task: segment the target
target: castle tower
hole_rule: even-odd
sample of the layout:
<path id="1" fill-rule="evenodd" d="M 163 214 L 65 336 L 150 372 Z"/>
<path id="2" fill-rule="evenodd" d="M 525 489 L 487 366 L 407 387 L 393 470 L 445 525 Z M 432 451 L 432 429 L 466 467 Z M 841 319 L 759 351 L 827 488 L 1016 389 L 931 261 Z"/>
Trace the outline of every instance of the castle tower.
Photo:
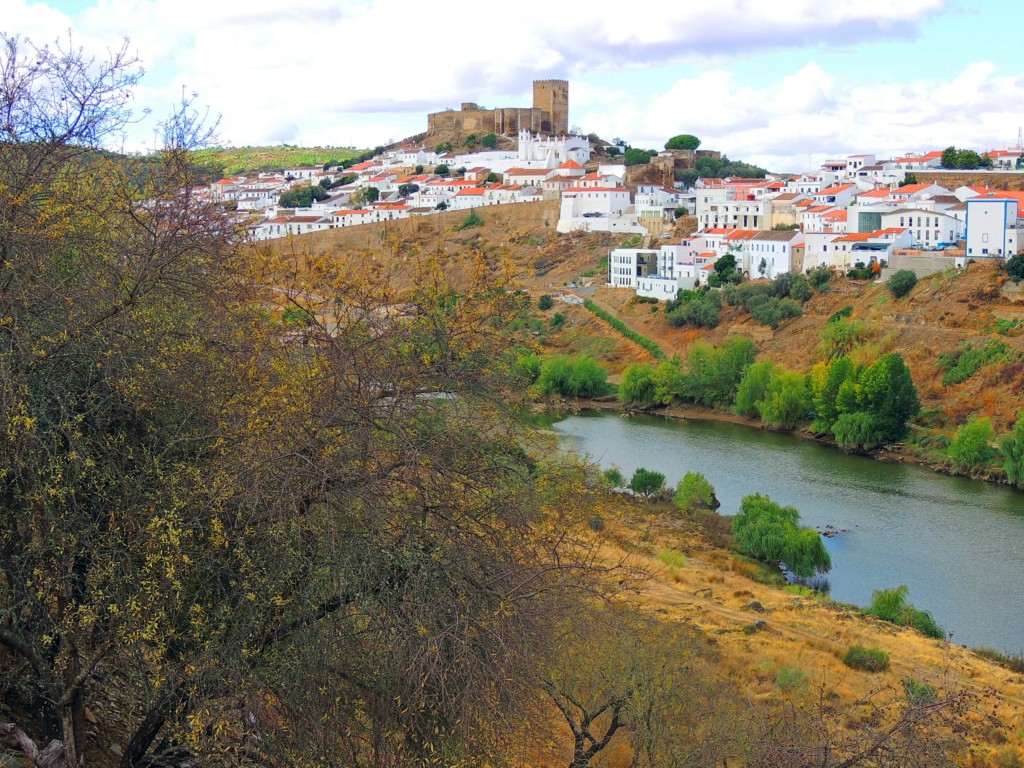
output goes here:
<path id="1" fill-rule="evenodd" d="M 568 90 L 569 84 L 567 80 L 538 80 L 533 82 L 533 108 L 541 110 L 543 115 L 541 130 L 546 132 L 566 135 L 569 131 L 568 108 Z"/>

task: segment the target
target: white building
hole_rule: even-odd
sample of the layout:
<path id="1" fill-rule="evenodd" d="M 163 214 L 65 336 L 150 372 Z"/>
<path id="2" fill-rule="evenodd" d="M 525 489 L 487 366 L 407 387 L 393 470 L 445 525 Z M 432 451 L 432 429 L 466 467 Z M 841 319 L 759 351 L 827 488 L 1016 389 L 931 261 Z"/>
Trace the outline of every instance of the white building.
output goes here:
<path id="1" fill-rule="evenodd" d="M 971 198 L 966 201 L 967 214 L 966 219 L 966 257 L 971 258 L 996 257 L 1007 257 L 1017 253 L 1017 200 L 997 197 L 988 195 Z"/>
<path id="2" fill-rule="evenodd" d="M 951 245 L 963 238 L 963 223 L 955 216 L 926 209 L 905 207 L 881 214 L 882 228 L 906 228 L 911 234 L 912 248 L 934 249 L 944 245 Z"/>
<path id="3" fill-rule="evenodd" d="M 635 214 L 626 215 L 630 204 L 629 191 L 623 187 L 572 187 L 563 191 L 557 231 L 563 233 L 579 230 L 586 231 L 612 231 L 645 234 L 647 230 L 637 223 Z"/>

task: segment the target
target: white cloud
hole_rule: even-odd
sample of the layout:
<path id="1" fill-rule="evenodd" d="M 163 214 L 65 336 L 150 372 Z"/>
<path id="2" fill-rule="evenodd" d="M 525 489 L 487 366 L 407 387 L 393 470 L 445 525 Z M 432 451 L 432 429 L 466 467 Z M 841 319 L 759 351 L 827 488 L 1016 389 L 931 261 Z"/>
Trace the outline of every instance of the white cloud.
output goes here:
<path id="1" fill-rule="evenodd" d="M 738 83 L 729 71 L 715 70 L 675 82 L 667 92 L 641 105 L 629 93 L 605 94 L 599 109 L 583 118 L 587 131 L 604 121 L 611 131 L 628 138 L 640 147 L 660 147 L 669 136 L 683 131 L 701 136 L 705 147 L 722 150 L 731 156 L 778 170 L 805 170 L 809 152 L 820 161 L 825 154 L 868 152 L 883 157 L 953 145 L 983 150 L 1005 146 L 1014 139 L 1024 108 L 1021 76 L 1000 74 L 990 62 L 974 62 L 948 81 L 905 83 L 848 83 L 812 62 L 768 88 L 754 89 Z"/>
<path id="2" fill-rule="evenodd" d="M 424 130 L 427 112 L 475 100 L 487 106 L 529 105 L 531 79 L 563 76 L 571 80 L 571 122 L 609 138 L 620 136 L 640 146 L 659 146 L 673 133 L 692 132 L 704 137 L 705 145 L 776 169 L 804 167 L 807 154 L 860 150 L 884 153 L 955 143 L 981 148 L 1013 139 L 1023 106 L 1019 82 L 986 62 L 976 62 L 945 82 L 853 83 L 839 56 L 825 60 L 835 71 L 813 60 L 782 75 L 768 88 L 752 88 L 729 69 L 731 60 L 777 49 L 835 50 L 878 39 L 913 40 L 923 22 L 945 10 L 943 0 L 860 0 L 856 3 L 828 3 L 821 0 L 692 0 L 657 3 L 635 13 L 567 3 L 510 7 L 492 14 L 476 0 L 450 0 L 443 13 L 419 0 L 292 0 L 285 10 L 278 0 L 248 0 L 245 4 L 194 0 L 98 0 L 72 18 L 39 2 L 6 0 L 0 29 L 47 41 L 75 27 L 75 41 L 98 52 L 129 38 L 148 71 L 136 99 L 160 116 L 181 96 L 183 86 L 200 94 L 200 103 L 223 115 L 220 134 L 235 145 L 273 142 L 371 145 Z M 138 145 L 153 140 L 148 127 L 132 140 Z M 662 88 L 665 72 L 676 72 Z"/>
<path id="3" fill-rule="evenodd" d="M 911 34 L 916 23 L 942 9 L 943 0 L 861 0 L 857 3 L 830 4 L 815 0 L 778 0 L 769 4 L 744 0 L 697 0 L 657 3 L 640 13 L 569 3 L 509 7 L 493 14 L 476 0 L 449 0 L 442 15 L 435 6 L 415 0 L 292 0 L 285 9 L 278 0 L 248 0 L 245 4 L 191 0 L 96 0 L 73 19 L 80 40 L 114 45 L 128 37 L 148 70 L 145 93 L 157 113 L 165 112 L 184 84 L 224 116 L 224 137 L 243 144 L 283 138 L 283 126 L 295 125 L 295 140 L 376 142 L 369 132 L 374 123 L 387 123 L 398 136 L 423 130 L 426 111 L 477 100 L 490 106 L 529 104 L 530 80 L 540 77 L 579 77 L 590 73 L 720 57 L 841 38 L 846 42 Z M 39 2 L 11 0 L 15 9 L 0 21 L 0 28 L 49 40 L 72 24 L 69 18 Z"/>

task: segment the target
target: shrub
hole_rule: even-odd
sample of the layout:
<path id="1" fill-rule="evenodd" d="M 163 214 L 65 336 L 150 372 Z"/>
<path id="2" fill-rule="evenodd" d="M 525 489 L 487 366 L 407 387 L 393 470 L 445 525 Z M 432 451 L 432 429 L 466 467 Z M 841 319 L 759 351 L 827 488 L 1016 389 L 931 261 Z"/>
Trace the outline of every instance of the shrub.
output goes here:
<path id="1" fill-rule="evenodd" d="M 906 678 L 903 682 L 904 693 L 911 706 L 916 707 L 920 707 L 930 705 L 936 700 L 937 692 L 935 688 L 928 684 L 917 680 L 913 678 Z"/>
<path id="2" fill-rule="evenodd" d="M 840 390 L 847 381 L 856 381 L 857 371 L 849 356 L 842 356 L 824 368 L 824 374 L 817 373 L 822 369 L 815 367 L 812 371 L 812 395 L 815 418 L 811 428 L 819 432 L 826 432 L 830 431 L 839 415 L 838 399 Z M 817 366 L 825 366 L 822 362 Z"/>
<path id="3" fill-rule="evenodd" d="M 880 619 L 902 626 L 911 627 L 929 637 L 937 639 L 945 639 L 945 633 L 936 623 L 929 612 L 917 609 L 907 601 L 908 587 L 903 584 L 893 589 L 880 589 L 873 592 L 871 606 L 864 612 Z"/>
<path id="4" fill-rule="evenodd" d="M 733 527 L 736 543 L 740 553 L 774 564 L 781 564 L 798 576 L 807 577 L 826 572 L 831 568 L 831 559 L 819 535 L 814 530 L 797 526 L 799 515 L 795 508 L 780 506 L 765 495 L 753 494 L 743 498 L 739 513 L 733 519 Z"/>
<path id="5" fill-rule="evenodd" d="M 675 550 L 667 549 L 662 549 L 659 554 L 660 561 L 667 566 L 674 568 L 680 568 L 685 567 L 686 559 L 684 554 Z"/>
<path id="6" fill-rule="evenodd" d="M 842 308 L 831 315 L 828 321 L 828 324 L 836 323 L 848 317 L 852 314 L 853 308 L 850 304 Z"/>
<path id="7" fill-rule="evenodd" d="M 875 673 L 887 670 L 890 665 L 889 657 L 884 651 L 878 648 L 870 648 L 854 644 L 843 657 L 843 663 L 850 668 L 861 671 Z"/>
<path id="8" fill-rule="evenodd" d="M 988 465 L 996 458 L 996 451 L 993 445 L 995 441 L 995 433 L 990 421 L 987 417 L 972 417 L 957 430 L 947 450 L 947 455 L 957 468 L 963 470 Z"/>
<path id="9" fill-rule="evenodd" d="M 545 361 L 542 365 L 536 385 L 540 396 L 555 394 L 568 397 L 593 397 L 607 393 L 607 371 L 592 358 L 584 356 L 571 357 L 565 356 L 555 356 Z"/>
<path id="10" fill-rule="evenodd" d="M 752 319 L 761 324 L 776 329 L 786 319 L 800 316 L 802 311 L 799 305 L 791 299 L 782 299 L 772 296 L 757 302 L 750 309 Z"/>
<path id="11" fill-rule="evenodd" d="M 909 293 L 917 283 L 917 275 L 911 270 L 903 270 L 899 270 L 891 276 L 888 282 L 888 287 L 893 296 L 898 299 L 903 297 Z"/>
<path id="12" fill-rule="evenodd" d="M 832 271 L 823 267 L 818 267 L 808 271 L 807 276 L 808 282 L 815 288 L 820 290 L 831 281 Z"/>
<path id="13" fill-rule="evenodd" d="M 547 294 L 544 294 L 539 297 L 538 302 L 538 308 L 541 310 L 547 310 L 553 308 L 553 299 L 551 295 Z"/>
<path id="14" fill-rule="evenodd" d="M 793 668 L 782 666 L 778 671 L 776 678 L 776 683 L 779 689 L 784 692 L 792 692 L 806 687 L 806 676 L 804 672 L 798 668 Z"/>
<path id="15" fill-rule="evenodd" d="M 461 231 L 469 228 L 482 226 L 484 223 L 483 219 L 479 216 L 475 210 L 471 210 L 467 216 L 459 224 L 454 227 L 455 231 Z"/>
<path id="16" fill-rule="evenodd" d="M 1005 266 L 1007 272 L 1014 282 L 1018 282 L 1024 279 L 1024 254 L 1018 253 L 1007 260 Z"/>
<path id="17" fill-rule="evenodd" d="M 517 366 L 527 378 L 530 384 L 535 383 L 540 375 L 541 366 L 539 358 L 537 354 L 532 352 L 520 356 L 517 361 Z"/>
<path id="18" fill-rule="evenodd" d="M 603 478 L 607 484 L 613 488 L 618 488 L 623 486 L 625 482 L 625 479 L 619 467 L 614 465 L 603 472 Z"/>
<path id="19" fill-rule="evenodd" d="M 1004 459 L 1004 466 L 1009 482 L 1019 487 L 1024 487 L 1024 411 L 1019 411 L 1017 415 L 1017 419 L 1013 431 L 1002 440 L 1001 449 Z"/>
<path id="20" fill-rule="evenodd" d="M 679 308 L 665 315 L 669 326 L 676 327 L 688 325 L 696 327 L 713 328 L 718 325 L 720 318 L 720 311 L 714 299 L 702 297 L 684 302 Z"/>
<path id="21" fill-rule="evenodd" d="M 556 313 L 550 318 L 549 324 L 552 329 L 556 329 L 560 328 L 564 325 L 566 318 L 562 313 Z"/>
<path id="22" fill-rule="evenodd" d="M 687 472 L 677 485 L 675 494 L 672 502 L 680 509 L 690 512 L 700 509 L 716 509 L 719 505 L 713 486 L 702 473 L 694 472 Z"/>
<path id="23" fill-rule="evenodd" d="M 840 414 L 832 426 L 832 432 L 839 447 L 845 451 L 857 451 L 871 448 L 877 445 L 880 441 L 879 433 L 870 414 L 862 411 Z"/>
<path id="24" fill-rule="evenodd" d="M 939 355 L 938 366 L 946 372 L 942 380 L 943 386 L 955 385 L 968 379 L 983 367 L 1004 357 L 1008 349 L 1004 342 L 992 340 L 987 340 L 977 347 L 970 342 L 963 342 L 953 353 L 943 353 Z"/>
<path id="25" fill-rule="evenodd" d="M 654 402 L 663 405 L 667 405 L 683 395 L 684 377 L 679 365 L 678 357 L 674 357 L 673 360 L 662 360 L 653 371 L 654 393 Z"/>
<path id="26" fill-rule="evenodd" d="M 873 335 L 873 328 L 865 322 L 839 319 L 834 321 L 831 319 L 820 331 L 820 341 L 819 352 L 824 359 L 829 360 L 848 354 L 858 345 Z"/>
<path id="27" fill-rule="evenodd" d="M 629 488 L 635 492 L 649 498 L 657 496 L 663 492 L 665 485 L 665 474 L 640 467 L 636 469 L 629 483 Z"/>
<path id="28" fill-rule="evenodd" d="M 790 296 L 795 300 L 801 302 L 805 302 L 810 299 L 812 293 L 810 285 L 806 278 L 799 274 L 794 280 L 790 290 Z"/>

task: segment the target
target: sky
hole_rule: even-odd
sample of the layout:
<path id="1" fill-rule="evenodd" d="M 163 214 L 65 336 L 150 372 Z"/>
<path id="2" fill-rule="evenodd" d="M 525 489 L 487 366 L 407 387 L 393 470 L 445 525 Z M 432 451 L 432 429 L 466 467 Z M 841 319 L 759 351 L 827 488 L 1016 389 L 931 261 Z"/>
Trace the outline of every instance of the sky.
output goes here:
<path id="1" fill-rule="evenodd" d="M 425 131 L 427 113 L 474 101 L 486 107 L 531 106 L 533 79 L 568 79 L 570 125 L 642 148 L 661 148 L 669 137 L 683 132 L 699 136 L 703 147 L 777 171 L 802 171 L 838 154 L 871 153 L 881 158 L 954 146 L 980 150 L 1016 146 L 1024 117 L 1024 59 L 1016 55 L 1024 22 L 1024 1 L 1013 0 L 654 0 L 637 9 L 604 0 L 554 3 L 489 3 L 448 0 L 440 5 L 416 0 L 61 0 L 0 0 L 0 32 L 29 38 L 36 46 L 67 39 L 100 58 L 126 41 L 146 71 L 134 95 L 134 106 L 155 116 L 132 126 L 120 142 L 129 151 L 153 147 L 155 117 L 167 114 L 183 94 L 197 94 L 196 104 L 217 118 L 220 142 L 234 146 L 273 144 L 370 147 Z"/>

